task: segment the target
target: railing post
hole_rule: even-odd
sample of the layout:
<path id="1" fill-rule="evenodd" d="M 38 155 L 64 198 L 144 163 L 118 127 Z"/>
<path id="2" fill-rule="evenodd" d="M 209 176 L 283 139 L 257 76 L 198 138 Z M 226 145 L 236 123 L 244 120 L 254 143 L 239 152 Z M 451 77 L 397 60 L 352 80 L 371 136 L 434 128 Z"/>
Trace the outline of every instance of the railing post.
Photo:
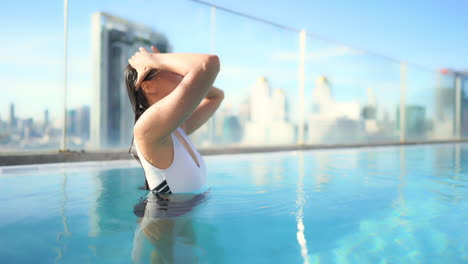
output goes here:
<path id="1" fill-rule="evenodd" d="M 64 0 L 64 64 L 63 68 L 64 72 L 63 95 L 63 127 L 62 134 L 61 151 L 66 151 L 67 147 L 67 143 L 66 139 L 67 135 L 67 76 L 68 68 L 67 70 L 68 50 L 68 0 Z"/>
<path id="2" fill-rule="evenodd" d="M 216 23 L 216 7 L 211 7 L 210 26 L 210 49 L 212 53 L 215 53 L 216 48 L 215 47 L 216 42 L 215 41 Z"/>
<path id="3" fill-rule="evenodd" d="M 305 113 L 305 91 L 304 93 L 305 87 L 305 67 L 306 45 L 306 30 L 302 29 L 299 34 L 299 67 L 298 71 L 299 89 L 299 115 L 298 136 L 298 140 L 297 145 L 304 145 Z"/>
<path id="4" fill-rule="evenodd" d="M 400 92 L 400 99 L 399 116 L 400 138 L 400 143 L 404 143 L 406 139 L 406 104 L 405 100 L 406 96 L 406 63 L 402 62 L 400 64 L 400 85 L 401 83 Z"/>
<path id="5" fill-rule="evenodd" d="M 454 134 L 456 139 L 460 139 L 461 137 L 461 80 L 460 76 L 457 76 L 455 80 L 455 129 Z"/>
<path id="6" fill-rule="evenodd" d="M 212 6 L 211 8 L 210 25 L 210 50 L 211 54 L 215 54 L 216 52 L 216 7 Z M 210 119 L 209 124 L 209 132 L 208 130 L 210 143 L 213 144 L 215 143 L 216 133 L 216 119 L 219 114 L 217 116 L 216 112 Z"/>

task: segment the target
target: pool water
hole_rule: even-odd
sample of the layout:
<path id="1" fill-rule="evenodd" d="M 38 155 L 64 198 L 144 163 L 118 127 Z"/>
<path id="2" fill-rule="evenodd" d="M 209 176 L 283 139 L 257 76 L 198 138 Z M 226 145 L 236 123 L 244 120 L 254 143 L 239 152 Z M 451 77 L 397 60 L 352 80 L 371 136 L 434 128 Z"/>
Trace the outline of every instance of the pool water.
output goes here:
<path id="1" fill-rule="evenodd" d="M 467 200 L 468 144 L 442 144 L 433 145 L 301 151 L 211 156 L 205 156 L 208 173 L 206 187 L 195 194 L 174 194 L 167 196 L 157 196 L 138 188 L 143 185 L 143 171 L 135 161 L 121 161 L 10 167 L 0 168 L 0 263 L 291 263 L 468 263 L 468 204 Z"/>

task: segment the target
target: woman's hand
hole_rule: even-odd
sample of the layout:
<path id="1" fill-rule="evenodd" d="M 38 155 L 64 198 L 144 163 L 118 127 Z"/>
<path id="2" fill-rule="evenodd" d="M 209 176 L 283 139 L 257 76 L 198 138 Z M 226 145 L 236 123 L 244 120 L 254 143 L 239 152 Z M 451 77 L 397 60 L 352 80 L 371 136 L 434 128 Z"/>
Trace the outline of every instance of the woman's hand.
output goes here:
<path id="1" fill-rule="evenodd" d="M 136 83 L 135 85 L 136 89 L 139 89 L 141 83 L 146 75 L 151 69 L 151 65 L 154 64 L 154 53 L 149 53 L 145 48 L 141 47 L 140 47 L 138 52 L 135 53 L 128 61 L 131 66 L 136 70 L 138 74 Z M 154 47 L 151 48 L 154 50 L 156 54 L 157 49 Z"/>

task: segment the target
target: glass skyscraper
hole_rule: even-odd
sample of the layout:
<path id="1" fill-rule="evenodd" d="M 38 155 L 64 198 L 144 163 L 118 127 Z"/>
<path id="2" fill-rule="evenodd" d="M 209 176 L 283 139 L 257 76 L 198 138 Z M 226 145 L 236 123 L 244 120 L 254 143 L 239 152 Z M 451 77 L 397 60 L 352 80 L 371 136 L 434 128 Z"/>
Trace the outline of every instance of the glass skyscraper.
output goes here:
<path id="1" fill-rule="evenodd" d="M 126 20 L 106 13 L 99 12 L 92 15 L 93 53 L 93 93 L 94 97 L 93 101 L 91 117 L 91 138 L 92 146 L 99 149 L 106 148 L 124 148 L 129 146 L 132 136 L 134 120 L 134 116 L 128 96 L 125 85 L 123 72 L 128 63 L 128 58 L 142 46 L 148 47 L 151 45 L 156 45 L 160 52 L 169 52 L 170 49 L 168 41 L 162 34 L 159 34 L 152 29 L 143 25 L 134 23 Z"/>

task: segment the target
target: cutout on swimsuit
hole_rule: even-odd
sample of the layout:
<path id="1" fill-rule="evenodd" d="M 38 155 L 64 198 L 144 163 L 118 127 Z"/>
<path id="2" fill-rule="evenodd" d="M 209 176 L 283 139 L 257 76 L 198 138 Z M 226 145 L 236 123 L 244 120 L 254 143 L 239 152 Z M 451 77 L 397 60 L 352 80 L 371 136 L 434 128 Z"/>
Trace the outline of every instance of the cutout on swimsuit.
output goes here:
<path id="1" fill-rule="evenodd" d="M 200 168 L 200 165 L 198 160 L 196 156 L 188 142 L 186 141 L 184 136 L 180 134 L 179 130 L 178 132 L 176 129 L 175 133 L 177 131 L 177 133 L 176 133 L 175 134 L 179 140 L 179 142 L 183 143 L 184 147 L 188 153 L 192 158 L 198 167 Z"/>

